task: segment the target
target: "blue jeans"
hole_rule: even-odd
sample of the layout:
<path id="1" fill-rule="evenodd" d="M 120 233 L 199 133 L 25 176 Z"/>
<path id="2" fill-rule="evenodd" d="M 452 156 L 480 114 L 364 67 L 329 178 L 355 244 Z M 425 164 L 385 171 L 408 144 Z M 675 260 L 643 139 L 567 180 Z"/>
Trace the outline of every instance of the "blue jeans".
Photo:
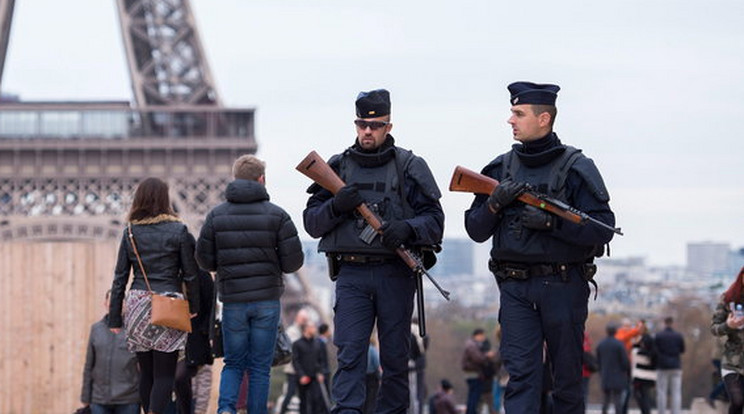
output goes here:
<path id="1" fill-rule="evenodd" d="M 280 315 L 280 300 L 269 301 L 238 303 L 225 303 L 223 307 L 222 320 L 224 359 L 224 365 L 221 376 L 218 404 L 218 412 L 235 413 L 239 390 L 244 371 L 248 371 L 249 381 L 247 403 L 250 414 L 267 414 L 270 372 Z"/>
<path id="2" fill-rule="evenodd" d="M 132 404 L 90 404 L 91 412 L 93 414 L 139 414 L 140 410 L 140 406 L 137 402 Z"/>

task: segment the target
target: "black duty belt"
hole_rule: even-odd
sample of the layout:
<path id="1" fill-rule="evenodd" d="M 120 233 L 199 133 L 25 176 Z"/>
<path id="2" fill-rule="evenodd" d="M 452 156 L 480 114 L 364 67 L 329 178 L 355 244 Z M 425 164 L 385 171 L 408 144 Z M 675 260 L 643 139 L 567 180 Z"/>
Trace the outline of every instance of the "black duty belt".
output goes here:
<path id="1" fill-rule="evenodd" d="M 489 261 L 489 268 L 498 278 L 505 279 L 525 280 L 531 277 L 538 277 L 552 275 L 558 275 L 565 279 L 567 278 L 567 272 L 572 268 L 578 265 L 570 263 L 566 264 L 538 263 L 533 264 L 527 263 L 499 262 Z"/>
<path id="2" fill-rule="evenodd" d="M 396 260 L 397 256 L 366 255 L 348 254 L 338 254 L 337 257 L 339 261 L 348 263 L 371 264 L 375 264 L 390 263 Z"/>

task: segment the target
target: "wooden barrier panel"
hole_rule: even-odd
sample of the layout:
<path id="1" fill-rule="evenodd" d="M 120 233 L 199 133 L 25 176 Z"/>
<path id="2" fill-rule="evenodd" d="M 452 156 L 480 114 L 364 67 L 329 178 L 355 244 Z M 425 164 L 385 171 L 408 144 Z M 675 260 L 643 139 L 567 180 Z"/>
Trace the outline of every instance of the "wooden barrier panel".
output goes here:
<path id="1" fill-rule="evenodd" d="M 90 326 L 104 315 L 104 294 L 111 285 L 118 241 L 80 241 L 46 242 L 5 242 L 0 244 L 0 313 L 1 348 L 0 353 L 0 412 L 5 414 L 46 413 L 70 413 L 81 406 L 80 397 L 83 365 Z"/>

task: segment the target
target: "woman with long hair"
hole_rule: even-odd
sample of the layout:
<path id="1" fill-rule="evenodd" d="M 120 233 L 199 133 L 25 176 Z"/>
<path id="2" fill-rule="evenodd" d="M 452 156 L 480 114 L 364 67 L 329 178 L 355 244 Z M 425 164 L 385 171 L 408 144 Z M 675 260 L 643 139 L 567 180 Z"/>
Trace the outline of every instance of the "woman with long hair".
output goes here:
<path id="1" fill-rule="evenodd" d="M 712 318 L 711 331 L 713 335 L 723 337 L 724 341 L 721 363 L 721 375 L 730 400 L 729 413 L 741 414 L 744 410 L 744 316 L 737 310 L 744 306 L 744 267 L 742 267 L 736 279 L 721 297 Z"/>
<path id="2" fill-rule="evenodd" d="M 172 295 L 183 298 L 182 285 L 186 285 L 189 307 L 194 317 L 199 305 L 198 268 L 194 255 L 195 240 L 173 210 L 170 203 L 167 183 L 157 178 L 148 178 L 138 184 L 119 249 L 112 288 L 109 315 L 109 328 L 116 333 L 123 327 L 126 331 L 128 349 L 136 353 L 140 369 L 140 396 L 142 406 L 147 413 L 164 414 L 172 393 L 179 349 L 184 350 L 187 336 L 185 331 L 150 324 L 151 302 L 150 289 L 155 293 Z M 149 289 L 141 270 L 129 234 L 130 229 L 149 283 Z M 130 290 L 125 294 L 125 290 L 130 278 L 130 272 L 134 274 Z"/>

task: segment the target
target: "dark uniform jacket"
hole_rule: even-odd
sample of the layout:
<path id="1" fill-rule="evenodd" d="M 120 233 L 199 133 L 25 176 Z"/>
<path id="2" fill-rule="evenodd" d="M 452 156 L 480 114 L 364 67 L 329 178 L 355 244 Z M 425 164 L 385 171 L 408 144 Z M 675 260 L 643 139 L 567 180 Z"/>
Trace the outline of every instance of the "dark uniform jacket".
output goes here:
<path id="1" fill-rule="evenodd" d="M 612 231 L 591 224 L 581 225 L 557 218 L 553 230 L 541 231 L 525 228 L 520 225 L 519 217 L 526 204 L 516 200 L 493 215 L 488 208 L 488 195 L 477 195 L 469 210 L 465 214 L 465 225 L 468 235 L 476 242 L 484 242 L 493 236 L 492 260 L 523 263 L 575 263 L 584 262 L 600 252 L 602 246 L 610 241 L 613 235 Z M 555 178 L 554 165 L 569 148 L 561 143 L 556 134 L 552 133 L 544 138 L 525 144 L 514 144 L 512 151 L 497 158 L 481 172 L 500 181 L 504 179 L 504 165 L 514 160 L 519 162 L 520 174 L 512 179 L 531 184 L 538 191 L 545 193 L 550 189 L 546 182 L 534 182 L 533 175 L 548 180 Z M 608 205 L 609 196 L 599 173 L 591 159 L 581 155 L 575 161 L 567 172 L 564 188 L 557 194 L 549 194 L 607 224 L 614 227 L 615 217 Z"/>
<path id="2" fill-rule="evenodd" d="M 156 217 L 132 221 L 132 233 L 152 290 L 157 293 L 172 292 L 183 292 L 182 283 L 186 284 L 190 313 L 197 313 L 199 309 L 199 294 L 197 276 L 198 266 L 194 257 L 194 239 L 185 226 L 177 217 L 163 214 Z M 134 275 L 131 289 L 144 290 L 148 288 L 129 240 L 127 227 L 125 227 L 120 245 L 111 295 L 109 317 L 109 326 L 115 328 L 122 327 L 122 304 L 131 269 Z"/>
<path id="3" fill-rule="evenodd" d="M 389 134 L 385 142 L 375 153 L 363 152 L 356 143 L 342 154 L 332 157 L 329 164 L 347 184 L 357 183 L 345 176 L 343 169 L 344 158 L 351 158 L 362 169 L 371 169 L 399 162 L 403 178 L 402 194 L 412 211 L 411 217 L 387 217 L 383 214 L 384 219 L 404 219 L 413 229 L 409 247 L 418 246 L 432 246 L 441 242 L 444 224 L 444 214 L 439 201 L 441 194 L 425 161 L 407 151 L 395 146 L 394 138 Z M 338 241 L 344 239 L 350 242 L 357 238 L 364 224 L 356 213 L 337 215 L 332 208 L 332 193 L 313 184 L 308 191 L 312 194 L 304 212 L 304 223 L 306 231 L 313 237 L 324 237 L 321 243 L 323 251 L 338 252 L 346 250 L 339 246 L 328 245 L 326 238 L 331 237 L 333 232 L 342 228 L 342 223 L 352 220 L 360 224 L 355 234 L 337 236 Z M 378 237 L 373 241 L 371 249 L 383 249 L 380 245 L 380 238 Z M 384 209 L 388 211 L 399 209 L 400 205 Z M 390 183 L 386 183 L 386 191 L 391 192 Z M 386 250 L 387 255 L 394 255 L 394 251 Z M 402 157 L 406 157 L 406 161 L 400 161 Z M 384 194 L 377 197 L 385 198 Z"/>
<path id="4" fill-rule="evenodd" d="M 283 209 L 269 201 L 269 196 L 264 185 L 256 181 L 237 179 L 228 184 L 225 194 L 227 201 L 214 208 L 207 216 L 197 243 L 196 252 L 198 262 L 204 269 L 217 272 L 218 291 L 223 302 L 252 302 L 279 299 L 284 290 L 283 274 L 294 272 L 302 266 L 304 257 L 301 243 L 298 237 L 296 228 L 290 217 Z"/>
<path id="5" fill-rule="evenodd" d="M 622 342 L 613 337 L 607 337 L 597 345 L 597 357 L 600 369 L 601 383 L 602 390 L 622 390 L 627 389 L 630 370 L 630 365 L 626 349 Z"/>
<path id="6" fill-rule="evenodd" d="M 139 402 L 139 374 L 136 355 L 127 349 L 126 334 L 124 330 L 115 335 L 108 327 L 108 315 L 91 326 L 83 375 L 81 401 L 86 404 L 131 404 Z"/>

